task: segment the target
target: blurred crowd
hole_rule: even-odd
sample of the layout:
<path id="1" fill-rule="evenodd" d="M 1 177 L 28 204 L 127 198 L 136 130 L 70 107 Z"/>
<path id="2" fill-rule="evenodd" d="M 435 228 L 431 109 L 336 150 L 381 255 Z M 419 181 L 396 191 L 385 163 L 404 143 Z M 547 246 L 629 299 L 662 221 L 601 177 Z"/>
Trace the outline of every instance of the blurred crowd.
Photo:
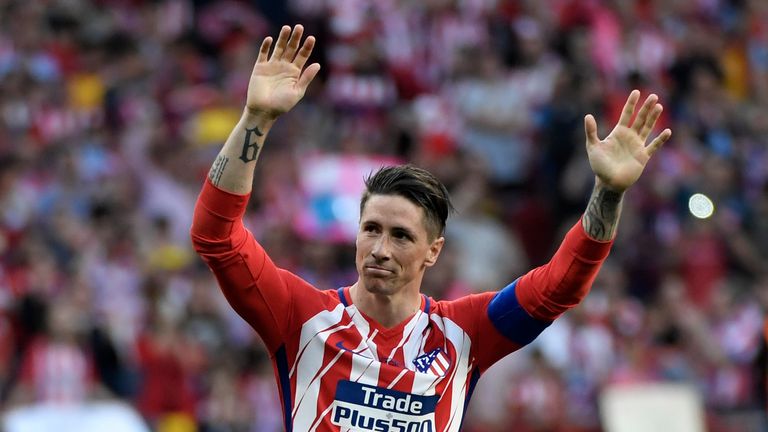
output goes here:
<path id="1" fill-rule="evenodd" d="M 326 290 L 355 282 L 353 243 L 301 228 L 295 215 L 324 211 L 308 208 L 304 161 L 337 155 L 411 162 L 434 172 L 448 185 L 459 211 L 448 222 L 447 245 L 436 268 L 427 272 L 423 290 L 439 300 L 499 288 L 529 269 L 546 262 L 564 233 L 580 216 L 594 183 L 584 149 L 583 115 L 593 112 L 603 137 L 614 124 L 629 89 L 658 93 L 665 109 L 659 126 L 673 129 L 672 139 L 652 160 L 640 182 L 628 192 L 616 243 L 587 300 L 548 329 L 534 344 L 491 369 L 479 385 L 463 429 L 474 432 L 600 432 L 600 393 L 610 386 L 649 382 L 682 382 L 700 393 L 711 432 L 764 431 L 765 381 L 764 315 L 768 304 L 768 2 L 760 0 L 156 0 L 13 0 L 0 2 L 0 411 L 35 403 L 73 404 L 114 398 L 132 404 L 155 431 L 266 432 L 281 430 L 282 416 L 269 358 L 258 338 L 225 303 L 210 272 L 191 250 L 188 232 L 197 193 L 220 146 L 242 112 L 249 75 L 261 40 L 284 24 L 302 23 L 319 40 L 313 57 L 323 68 L 303 101 L 274 127 L 260 161 L 246 223 L 277 263 Z M 698 219 L 688 209 L 693 193 L 705 194 L 715 205 L 712 217 Z"/>

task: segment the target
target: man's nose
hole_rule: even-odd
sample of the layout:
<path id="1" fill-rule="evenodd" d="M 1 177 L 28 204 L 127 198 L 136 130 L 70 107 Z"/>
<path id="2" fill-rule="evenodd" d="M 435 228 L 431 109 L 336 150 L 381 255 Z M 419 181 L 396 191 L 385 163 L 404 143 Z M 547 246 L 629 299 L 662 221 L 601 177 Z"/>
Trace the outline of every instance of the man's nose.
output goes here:
<path id="1" fill-rule="evenodd" d="M 386 235 L 379 237 L 374 245 L 371 254 L 377 261 L 386 261 L 390 259 L 390 246 L 389 241 Z"/>

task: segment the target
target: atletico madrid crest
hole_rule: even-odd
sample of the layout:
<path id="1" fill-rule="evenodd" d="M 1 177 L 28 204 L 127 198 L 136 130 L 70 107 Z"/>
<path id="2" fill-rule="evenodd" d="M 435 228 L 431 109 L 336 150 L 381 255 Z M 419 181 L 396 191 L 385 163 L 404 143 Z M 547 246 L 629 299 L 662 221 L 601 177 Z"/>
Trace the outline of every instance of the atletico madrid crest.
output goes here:
<path id="1" fill-rule="evenodd" d="M 427 373 L 439 376 L 443 376 L 450 367 L 450 361 L 447 355 L 443 352 L 442 348 L 438 347 L 414 359 L 413 363 L 416 368 L 416 370 L 422 373 Z"/>

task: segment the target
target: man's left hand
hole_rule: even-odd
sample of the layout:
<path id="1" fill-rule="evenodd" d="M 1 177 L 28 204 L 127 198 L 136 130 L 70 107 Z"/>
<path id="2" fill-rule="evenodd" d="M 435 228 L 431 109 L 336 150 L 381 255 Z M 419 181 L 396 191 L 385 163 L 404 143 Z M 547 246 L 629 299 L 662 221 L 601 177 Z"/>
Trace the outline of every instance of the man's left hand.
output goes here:
<path id="1" fill-rule="evenodd" d="M 667 128 L 663 131 L 646 146 L 646 142 L 663 110 L 662 106 L 658 101 L 658 96 L 654 94 L 649 95 L 640 109 L 634 122 L 630 123 L 640 96 L 639 90 L 633 90 L 630 94 L 620 116 L 618 123 L 605 139 L 600 140 L 597 135 L 597 125 L 594 117 L 590 114 L 585 117 L 586 147 L 591 168 L 603 186 L 617 192 L 623 192 L 638 180 L 650 158 L 671 136 L 671 130 Z"/>

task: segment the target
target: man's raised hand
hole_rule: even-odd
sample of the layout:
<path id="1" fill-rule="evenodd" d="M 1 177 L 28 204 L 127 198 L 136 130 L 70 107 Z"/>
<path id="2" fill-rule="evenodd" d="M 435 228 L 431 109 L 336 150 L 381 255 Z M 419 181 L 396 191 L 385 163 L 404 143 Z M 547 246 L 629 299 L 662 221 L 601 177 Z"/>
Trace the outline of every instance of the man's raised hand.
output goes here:
<path id="1" fill-rule="evenodd" d="M 663 108 L 655 94 L 649 95 L 638 112 L 634 122 L 630 123 L 640 96 L 639 90 L 633 90 L 630 94 L 623 109 L 618 123 L 603 141 L 598 138 L 595 118 L 589 114 L 585 118 L 586 145 L 590 166 L 602 185 L 616 192 L 623 192 L 638 180 L 650 158 L 671 136 L 671 130 L 667 128 L 663 131 L 646 146 L 646 141 L 653 130 Z"/>
<path id="2" fill-rule="evenodd" d="M 291 109 L 304 95 L 307 88 L 320 69 L 320 65 L 315 62 L 305 68 L 304 67 L 313 49 L 316 39 L 312 36 L 307 37 L 300 46 L 301 39 L 303 34 L 303 26 L 297 25 L 292 29 L 288 26 L 282 27 L 273 51 L 270 56 L 273 39 L 268 37 L 263 40 L 249 82 L 246 106 L 248 111 L 252 114 L 266 116 L 273 119 Z"/>

